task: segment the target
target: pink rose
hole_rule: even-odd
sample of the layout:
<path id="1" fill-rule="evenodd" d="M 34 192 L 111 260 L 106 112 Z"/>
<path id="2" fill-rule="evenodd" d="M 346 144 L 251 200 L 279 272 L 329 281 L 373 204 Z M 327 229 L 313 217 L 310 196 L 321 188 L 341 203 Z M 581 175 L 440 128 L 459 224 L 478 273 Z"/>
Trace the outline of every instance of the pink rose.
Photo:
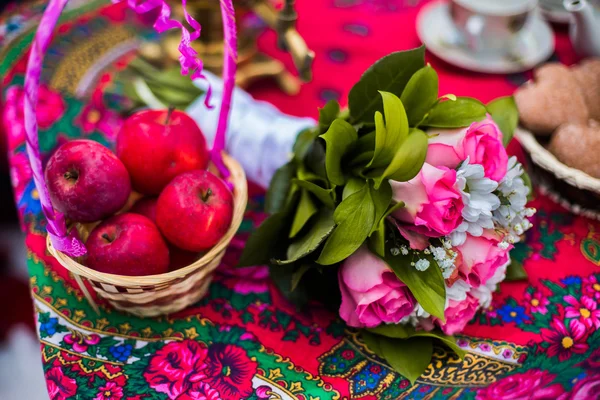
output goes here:
<path id="1" fill-rule="evenodd" d="M 519 399 L 538 400 L 553 400 L 563 393 L 564 389 L 560 383 L 553 383 L 555 376 L 546 371 L 536 370 L 530 370 L 528 371 L 507 376 L 478 391 L 476 397 L 477 400 L 515 400 Z"/>
<path id="2" fill-rule="evenodd" d="M 468 234 L 464 243 L 456 248 L 458 252 L 457 264 L 458 276 L 475 288 L 488 281 L 495 273 L 497 269 L 506 264 L 509 260 L 509 252 L 512 247 L 511 245 L 505 249 L 498 247 L 499 242 L 498 237 L 494 235 L 492 231 L 485 231 L 482 237 L 474 237 Z"/>
<path id="3" fill-rule="evenodd" d="M 469 156 L 470 164 L 479 164 L 483 166 L 486 177 L 498 182 L 506 175 L 507 170 L 508 156 L 502 142 L 502 133 L 489 115 L 485 120 L 473 123 L 467 128 L 461 129 L 429 131 L 439 135 L 430 139 L 427 153 L 426 162 L 436 166 L 445 166 L 449 168 L 455 168 Z"/>
<path id="4" fill-rule="evenodd" d="M 338 278 L 342 299 L 340 310 L 340 315 L 350 327 L 374 327 L 384 323 L 397 323 L 404 317 L 410 314 L 415 307 L 416 301 L 406 286 L 396 276 L 380 258 L 374 255 L 364 245 L 346 259 L 340 269 Z"/>
<path id="5" fill-rule="evenodd" d="M 469 293 L 466 294 L 466 299 L 461 301 L 449 300 L 448 306 L 446 308 L 444 314 L 446 322 L 444 323 L 436 319 L 435 320 L 445 334 L 452 335 L 462 331 L 467 324 L 474 316 L 479 305 L 478 300 Z"/>
<path id="6" fill-rule="evenodd" d="M 399 182 L 391 181 L 394 201 L 404 201 L 406 206 L 395 211 L 392 215 L 398 220 L 413 225 L 411 229 L 431 237 L 438 237 L 450 234 L 462 221 L 461 214 L 464 206 L 460 192 L 456 184 L 456 171 L 445 167 L 435 167 L 429 164 L 425 163 L 417 176 L 408 182 Z"/>
<path id="7" fill-rule="evenodd" d="M 559 400 L 573 400 L 594 399 L 600 392 L 600 375 L 596 374 L 587 377 L 577 382 L 571 391 L 565 393 L 557 399 Z"/>

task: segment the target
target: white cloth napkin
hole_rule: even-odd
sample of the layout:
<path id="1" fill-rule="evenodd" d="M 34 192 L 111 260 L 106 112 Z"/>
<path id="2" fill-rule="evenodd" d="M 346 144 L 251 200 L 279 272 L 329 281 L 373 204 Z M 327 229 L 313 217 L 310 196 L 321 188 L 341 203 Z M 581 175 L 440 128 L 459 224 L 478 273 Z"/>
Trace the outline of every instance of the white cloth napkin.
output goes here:
<path id="1" fill-rule="evenodd" d="M 243 167 L 249 180 L 267 188 L 276 170 L 290 159 L 292 149 L 296 136 L 304 129 L 315 125 L 316 121 L 311 118 L 303 118 L 286 115 L 271 104 L 263 101 L 258 101 L 242 89 L 236 87 L 234 91 L 230 117 L 226 140 L 226 149 Z M 186 111 L 198 124 L 211 147 L 217 128 L 220 101 L 222 94 L 222 82 L 220 78 L 205 71 L 208 80 L 211 84 L 213 89 L 211 101 L 213 109 L 207 109 L 204 104 L 204 95 L 192 103 Z M 206 92 L 207 82 L 203 80 L 195 80 L 195 84 Z"/>

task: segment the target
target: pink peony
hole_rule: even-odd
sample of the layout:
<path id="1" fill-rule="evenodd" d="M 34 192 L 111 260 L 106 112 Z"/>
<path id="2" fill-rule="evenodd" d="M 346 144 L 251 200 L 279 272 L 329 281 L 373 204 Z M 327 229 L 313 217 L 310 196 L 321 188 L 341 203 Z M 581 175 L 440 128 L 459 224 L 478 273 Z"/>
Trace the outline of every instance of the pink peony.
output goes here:
<path id="1" fill-rule="evenodd" d="M 449 130 L 443 130 L 429 131 L 439 135 L 430 139 L 427 153 L 426 162 L 436 166 L 445 166 L 449 168 L 455 168 L 469 156 L 470 164 L 479 164 L 483 166 L 486 177 L 498 182 L 506 175 L 507 170 L 508 156 L 502 142 L 502 133 L 489 115 L 484 121 L 472 123 L 468 128 Z"/>
<path id="2" fill-rule="evenodd" d="M 403 284 L 381 259 L 374 255 L 364 245 L 346 259 L 340 269 L 338 278 L 342 297 L 342 302 L 340 308 L 340 315 L 350 327 L 374 327 L 384 323 L 397 323 L 404 317 L 410 314 L 415 307 L 416 301 L 404 283 Z"/>
<path id="3" fill-rule="evenodd" d="M 600 375 L 596 374 L 596 375 L 589 376 L 577 382 L 571 391 L 563 393 L 557 400 L 577 400 L 592 399 L 596 398 L 600 392 Z"/>
<path id="4" fill-rule="evenodd" d="M 411 229 L 431 237 L 438 237 L 450 234 L 462 221 L 461 214 L 464 206 L 460 192 L 456 184 L 456 171 L 445 167 L 435 167 L 429 164 L 425 163 L 417 176 L 408 182 L 400 182 L 390 181 L 393 191 L 393 197 L 395 201 L 403 201 L 406 206 L 394 212 L 393 216 L 399 221 L 414 225 Z"/>
<path id="5" fill-rule="evenodd" d="M 452 335 L 462 331 L 467 324 L 474 316 L 477 310 L 479 303 L 477 299 L 469 293 L 466 294 L 466 299 L 461 301 L 449 300 L 448 305 L 445 310 L 445 323 L 437 319 L 434 319 L 445 334 Z"/>
<path id="6" fill-rule="evenodd" d="M 507 376 L 478 391 L 476 397 L 477 400 L 514 400 L 518 399 L 541 400 L 554 400 L 560 395 L 564 393 L 564 389 L 560 383 L 554 383 L 555 376 L 546 371 L 536 370 L 530 370 L 523 372 Z"/>
<path id="7" fill-rule="evenodd" d="M 459 255 L 456 262 L 459 277 L 466 281 L 470 285 L 474 287 L 478 287 L 486 282 L 494 275 L 498 268 L 505 265 L 510 261 L 509 252 L 512 246 L 505 249 L 498 247 L 499 240 L 492 232 L 486 231 L 482 237 L 474 237 L 468 234 L 464 243 L 456 248 Z"/>

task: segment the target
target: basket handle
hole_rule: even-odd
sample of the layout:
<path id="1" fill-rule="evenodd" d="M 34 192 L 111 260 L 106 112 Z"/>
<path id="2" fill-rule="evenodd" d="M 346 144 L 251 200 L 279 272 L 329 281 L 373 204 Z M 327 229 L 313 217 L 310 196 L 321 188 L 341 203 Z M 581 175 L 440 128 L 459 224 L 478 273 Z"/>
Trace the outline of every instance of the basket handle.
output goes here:
<path id="1" fill-rule="evenodd" d="M 64 215 L 53 208 L 46 183 L 45 183 L 38 138 L 38 128 L 35 110 L 37 106 L 39 85 L 44 56 L 51 40 L 58 19 L 68 0 L 50 0 L 43 14 L 32 44 L 25 75 L 24 118 L 26 137 L 26 149 L 30 161 L 34 183 L 38 191 L 43 213 L 47 220 L 47 231 L 54 248 L 72 257 L 83 256 L 86 252 L 85 246 L 73 233 L 68 231 Z M 225 133 L 227 128 L 235 79 L 237 52 L 237 36 L 235 22 L 235 16 L 232 0 L 220 0 L 225 42 L 223 80 L 224 85 L 216 136 L 211 152 L 211 159 L 225 178 L 229 176 L 229 172 L 222 160 L 222 151 L 225 146 Z M 186 0 L 181 0 L 186 21 L 193 29 L 191 33 L 181 22 L 170 18 L 171 10 L 165 0 L 147 0 L 139 3 L 135 0 L 127 0 L 127 5 L 137 13 L 145 13 L 160 7 L 160 12 L 153 28 L 160 33 L 170 29 L 179 28 L 182 34 L 179 50 L 181 54 L 179 58 L 182 76 L 191 73 L 191 79 L 205 78 L 202 73 L 203 63 L 197 56 L 197 52 L 191 47 L 191 42 L 200 36 L 201 26 L 186 10 Z M 210 108 L 210 86 L 204 103 Z M 113 0 L 114 4 L 125 0 Z"/>

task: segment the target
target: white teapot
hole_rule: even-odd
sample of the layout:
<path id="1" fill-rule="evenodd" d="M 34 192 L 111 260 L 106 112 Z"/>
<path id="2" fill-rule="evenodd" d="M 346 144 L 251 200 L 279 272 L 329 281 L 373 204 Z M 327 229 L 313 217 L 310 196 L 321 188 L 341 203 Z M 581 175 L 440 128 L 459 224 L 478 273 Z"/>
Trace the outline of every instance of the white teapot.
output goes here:
<path id="1" fill-rule="evenodd" d="M 570 28 L 570 38 L 576 52 L 580 56 L 584 58 L 589 57 L 600 57 L 600 13 L 597 12 L 597 7 L 585 0 L 564 0 L 563 4 L 565 8 L 572 16 Z"/>

